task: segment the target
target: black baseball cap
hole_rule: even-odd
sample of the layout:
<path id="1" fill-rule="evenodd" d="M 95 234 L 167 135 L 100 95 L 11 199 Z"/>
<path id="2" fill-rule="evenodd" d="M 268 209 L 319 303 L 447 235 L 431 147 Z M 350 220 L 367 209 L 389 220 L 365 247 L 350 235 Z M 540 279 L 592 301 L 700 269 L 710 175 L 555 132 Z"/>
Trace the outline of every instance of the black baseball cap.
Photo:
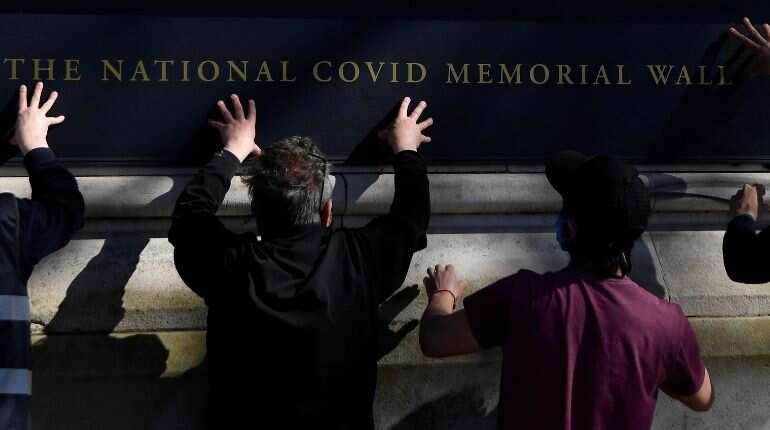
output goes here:
<path id="1" fill-rule="evenodd" d="M 546 176 L 550 183 L 563 199 L 565 212 L 572 216 L 578 225 L 578 229 L 589 230 L 593 247 L 602 248 L 608 247 L 616 251 L 631 247 L 633 243 L 647 228 L 651 210 L 649 191 L 634 167 L 619 160 L 604 156 L 596 156 L 590 157 L 575 151 L 561 151 L 546 163 Z"/>

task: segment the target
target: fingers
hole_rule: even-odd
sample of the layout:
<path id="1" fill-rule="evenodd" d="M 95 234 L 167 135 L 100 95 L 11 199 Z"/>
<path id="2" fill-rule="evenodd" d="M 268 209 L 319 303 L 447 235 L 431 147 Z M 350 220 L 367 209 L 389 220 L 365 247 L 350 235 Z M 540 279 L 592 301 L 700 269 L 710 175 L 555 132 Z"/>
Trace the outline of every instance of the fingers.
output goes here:
<path id="1" fill-rule="evenodd" d="M 428 274 L 431 278 L 435 280 L 436 279 L 441 275 L 444 269 L 441 265 L 437 264 L 432 268 L 429 267 L 427 270 Z"/>
<path id="2" fill-rule="evenodd" d="M 398 115 L 399 118 L 404 118 L 408 117 L 408 108 L 411 101 L 412 100 L 408 97 L 404 97 L 399 108 Z"/>
<path id="3" fill-rule="evenodd" d="M 764 185 L 760 184 L 754 184 L 754 187 L 756 191 L 759 196 L 764 197 L 765 193 L 766 190 Z"/>
<path id="4" fill-rule="evenodd" d="M 431 142 L 431 138 L 427 136 L 421 134 L 420 137 L 421 143 L 427 143 Z"/>
<path id="5" fill-rule="evenodd" d="M 18 108 L 18 112 L 22 112 L 28 108 L 27 100 L 28 102 L 27 95 L 27 89 L 26 85 L 21 85 L 19 88 Z"/>
<path id="6" fill-rule="evenodd" d="M 241 103 L 239 98 L 237 94 L 232 94 L 231 99 L 233 103 L 234 111 L 234 116 L 236 120 L 241 120 L 245 119 L 244 111 Z"/>
<path id="7" fill-rule="evenodd" d="M 257 145 L 255 144 L 253 149 L 251 153 L 255 155 L 255 156 L 259 156 L 263 153 L 262 152 L 261 148 Z"/>
<path id="8" fill-rule="evenodd" d="M 762 45 L 767 45 L 768 41 L 762 36 L 756 28 L 751 22 L 748 17 L 745 17 L 743 21 L 745 27 L 746 27 L 750 34 L 754 36 L 756 42 L 760 43 Z"/>
<path id="9" fill-rule="evenodd" d="M 427 106 L 427 102 L 423 101 L 420 101 L 416 107 L 414 109 L 409 117 L 417 121 Z"/>
<path id="10" fill-rule="evenodd" d="M 211 126 L 218 129 L 222 128 L 226 126 L 226 124 L 222 122 L 214 120 L 209 120 L 208 123 Z"/>
<path id="11" fill-rule="evenodd" d="M 445 269 L 448 274 L 453 275 L 455 270 L 453 265 L 452 264 L 448 264 Z"/>
<path id="12" fill-rule="evenodd" d="M 51 92 L 48 98 L 45 102 L 41 107 L 41 111 L 46 115 L 53 106 L 58 97 L 58 92 L 56 91 L 52 91 L 54 92 Z"/>
<path id="13" fill-rule="evenodd" d="M 53 125 L 60 124 L 65 121 L 65 116 L 62 115 L 60 116 L 48 118 L 49 120 L 49 125 Z"/>
<path id="14" fill-rule="evenodd" d="M 753 49 L 761 49 L 761 46 L 741 33 L 741 32 L 734 28 L 729 29 L 731 35 L 741 41 L 745 45 Z"/>
<path id="15" fill-rule="evenodd" d="M 252 122 L 256 122 L 256 111 L 255 102 L 253 99 L 249 99 L 248 102 L 248 108 L 247 119 Z"/>
<path id="16" fill-rule="evenodd" d="M 43 88 L 43 83 L 41 82 L 37 82 L 34 88 L 32 97 L 30 102 L 29 107 L 34 108 L 38 108 L 39 106 L 41 96 Z"/>
<path id="17" fill-rule="evenodd" d="M 217 103 L 218 109 L 219 107 L 220 112 L 225 120 L 225 122 L 233 122 L 234 120 L 232 115 L 222 100 L 219 100 Z"/>
<path id="18" fill-rule="evenodd" d="M 770 25 L 766 23 L 764 24 L 763 25 L 763 29 L 765 33 L 765 36 L 766 40 L 770 40 Z"/>
<path id="19" fill-rule="evenodd" d="M 420 131 L 422 131 L 431 126 L 432 124 L 433 126 L 433 119 L 431 118 L 427 118 L 427 119 L 417 124 Z"/>

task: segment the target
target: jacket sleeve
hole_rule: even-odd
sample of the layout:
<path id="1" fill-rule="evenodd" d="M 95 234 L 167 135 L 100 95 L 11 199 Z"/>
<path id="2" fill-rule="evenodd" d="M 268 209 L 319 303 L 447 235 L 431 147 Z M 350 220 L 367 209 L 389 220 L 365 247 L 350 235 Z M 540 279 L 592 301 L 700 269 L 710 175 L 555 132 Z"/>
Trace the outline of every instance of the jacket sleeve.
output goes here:
<path id="1" fill-rule="evenodd" d="M 223 272 L 233 260 L 232 245 L 238 240 L 238 235 L 228 230 L 215 215 L 221 205 L 240 164 L 237 158 L 228 151 L 222 151 L 213 157 L 209 163 L 197 172 L 182 192 L 176 203 L 168 236 L 169 241 L 174 247 L 174 257 L 175 265 L 180 276 L 190 288 L 206 300 L 211 294 L 211 286 L 216 284 L 218 276 L 222 276 Z"/>
<path id="2" fill-rule="evenodd" d="M 770 228 L 764 230 L 759 233 L 756 232 L 756 222 L 752 216 L 746 214 L 735 217 L 728 225 L 723 241 L 723 256 L 725 268 L 729 278 L 736 282 L 753 284 L 770 282 L 770 266 L 767 262 L 767 257 L 770 250 Z"/>
<path id="3" fill-rule="evenodd" d="M 413 253 L 426 248 L 426 234 L 430 217 L 430 193 L 425 160 L 416 151 L 402 151 L 394 157 L 394 198 L 388 214 L 376 218 L 364 227 L 358 230 L 361 240 L 367 271 L 379 302 L 382 302 L 401 286 L 409 269 Z"/>
<path id="4" fill-rule="evenodd" d="M 24 163 L 27 170 L 32 191 L 30 199 L 18 199 L 19 213 L 20 257 L 21 269 L 25 278 L 30 275 L 34 267 L 41 259 L 66 245 L 74 233 L 83 227 L 85 206 L 83 197 L 74 176 L 62 165 L 49 148 L 37 148 L 27 153 L 24 158 Z"/>

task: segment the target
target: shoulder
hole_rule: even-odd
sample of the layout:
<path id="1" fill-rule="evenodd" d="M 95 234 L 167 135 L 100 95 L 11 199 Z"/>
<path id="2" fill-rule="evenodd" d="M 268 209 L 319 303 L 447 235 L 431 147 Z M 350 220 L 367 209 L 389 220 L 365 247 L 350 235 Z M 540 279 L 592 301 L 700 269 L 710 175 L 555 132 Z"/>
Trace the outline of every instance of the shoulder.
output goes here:
<path id="1" fill-rule="evenodd" d="M 544 275 L 529 270 L 523 269 L 499 279 L 478 291 L 476 295 L 487 295 L 506 296 L 511 297 L 515 296 L 522 297 L 529 296 L 534 287 L 541 284 Z"/>
<path id="2" fill-rule="evenodd" d="M 17 204 L 18 200 L 14 194 L 6 192 L 2 192 L 4 193 L 0 193 L 0 205 L 2 205 L 3 210 L 7 207 L 15 207 Z"/>

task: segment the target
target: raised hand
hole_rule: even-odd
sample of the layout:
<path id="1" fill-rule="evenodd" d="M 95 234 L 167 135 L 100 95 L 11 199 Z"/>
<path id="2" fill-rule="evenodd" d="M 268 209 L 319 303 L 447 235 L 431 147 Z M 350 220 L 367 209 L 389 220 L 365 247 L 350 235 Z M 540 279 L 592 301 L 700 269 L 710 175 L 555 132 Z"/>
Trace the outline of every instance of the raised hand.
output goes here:
<path id="1" fill-rule="evenodd" d="M 430 142 L 431 138 L 423 134 L 423 131 L 433 124 L 432 117 L 420 122 L 418 122 L 420 116 L 428 105 L 425 101 L 420 101 L 411 114 L 407 114 L 411 99 L 406 96 L 402 101 L 396 118 L 392 124 L 386 129 L 379 132 L 378 136 L 382 139 L 387 141 L 395 153 L 407 150 L 416 151 L 422 143 Z"/>
<path id="2" fill-rule="evenodd" d="M 256 134 L 256 110 L 254 100 L 249 99 L 248 104 L 248 112 L 245 113 L 239 98 L 236 94 L 232 94 L 231 97 L 234 107 L 232 113 L 222 100 L 218 100 L 217 105 L 225 121 L 209 120 L 209 124 L 218 130 L 221 138 L 224 144 L 224 149 L 232 153 L 242 162 L 250 154 L 260 155 L 262 151 L 255 142 Z"/>
<path id="3" fill-rule="evenodd" d="M 40 106 L 40 102 L 43 89 L 43 82 L 38 82 L 34 88 L 31 100 L 28 101 L 27 88 L 24 84 L 19 87 L 18 108 L 18 113 L 15 128 L 15 132 L 10 142 L 19 147 L 23 155 L 34 149 L 44 147 L 48 147 L 47 138 L 47 133 L 49 126 L 62 123 L 66 118 L 63 116 L 51 117 L 46 116 L 53 106 L 58 96 L 56 91 L 51 92 L 47 100 Z"/>
<path id="4" fill-rule="evenodd" d="M 766 24 L 762 24 L 762 32 L 759 31 L 752 23 L 748 17 L 743 18 L 743 26 L 746 34 L 735 27 L 730 27 L 729 32 L 731 36 L 742 42 L 748 48 L 754 52 L 756 59 L 753 70 L 755 74 L 766 75 L 770 75 L 770 25 Z"/>

